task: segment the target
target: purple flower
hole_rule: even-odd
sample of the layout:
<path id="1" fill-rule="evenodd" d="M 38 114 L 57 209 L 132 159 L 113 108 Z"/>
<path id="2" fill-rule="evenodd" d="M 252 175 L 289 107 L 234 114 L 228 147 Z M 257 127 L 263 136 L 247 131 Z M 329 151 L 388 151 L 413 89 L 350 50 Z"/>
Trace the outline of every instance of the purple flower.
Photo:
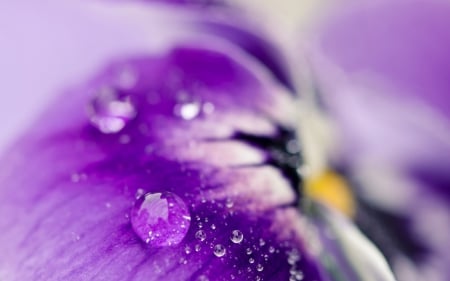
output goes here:
<path id="1" fill-rule="evenodd" d="M 23 94 L 27 99 L 30 91 L 40 95 L 57 92 L 61 95 L 5 153 L 0 163 L 0 280 L 333 280 L 393 280 L 387 265 L 377 251 L 348 220 L 321 205 L 310 202 L 300 209 L 300 200 L 304 199 L 301 174 L 297 171 L 302 162 L 298 142 L 295 88 L 275 47 L 261 37 L 233 24 L 206 20 L 204 24 L 173 25 L 174 17 L 147 8 L 144 4 L 67 3 L 33 4 L 17 2 L 8 6 L 1 18 L 13 31 L 3 54 L 8 71 L 17 74 L 3 84 L 5 92 Z M 16 55 L 8 60 L 8 51 Z M 29 24 L 23 25 L 24 17 Z"/>
<path id="2" fill-rule="evenodd" d="M 340 131 L 339 137 L 340 149 L 332 159 L 353 182 L 360 199 L 360 210 L 355 219 L 360 228 L 371 238 L 387 257 L 399 280 L 446 280 L 449 274 L 447 266 L 450 260 L 447 249 L 450 244 L 447 233 L 450 222 L 448 203 L 450 145 L 448 108 L 449 104 L 450 38 L 447 31 L 450 26 L 450 5 L 445 1 L 380 1 L 376 3 L 359 3 L 330 20 L 320 34 L 314 60 L 322 101 Z"/>

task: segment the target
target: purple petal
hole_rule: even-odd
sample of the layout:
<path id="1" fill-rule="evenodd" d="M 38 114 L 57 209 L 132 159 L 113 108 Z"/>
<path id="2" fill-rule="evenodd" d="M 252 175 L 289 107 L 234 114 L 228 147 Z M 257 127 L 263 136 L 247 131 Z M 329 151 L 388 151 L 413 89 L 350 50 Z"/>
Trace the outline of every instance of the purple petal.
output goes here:
<path id="1" fill-rule="evenodd" d="M 236 136 L 244 135 L 265 138 L 276 138 L 280 127 L 289 128 L 292 121 L 286 111 L 292 98 L 254 62 L 236 50 L 208 40 L 167 49 L 163 54 L 132 57 L 122 55 L 87 83 L 68 89 L 8 152 L 1 161 L 0 214 L 0 278 L 8 280 L 183 280 L 259 280 L 288 280 L 292 267 L 301 272 L 307 280 L 322 280 L 301 235 L 300 216 L 296 209 L 296 190 L 278 167 L 266 164 L 270 158 L 267 152 Z M 134 232 L 130 218 L 137 194 L 171 192 L 183 201 L 191 218 L 190 226 L 183 239 L 178 238 L 170 245 L 146 243 Z M 111 95 L 128 95 L 129 99 L 98 99 L 104 88 Z M 100 116 L 99 106 L 85 112 L 92 100 L 102 103 Z M 288 258 L 293 251 L 301 254 L 302 259 L 289 262 Z M 111 117 L 100 127 L 93 117 Z M 235 242 L 236 229 L 243 234 L 242 242 Z M 137 114 L 122 114 L 130 105 Z M 123 120 L 123 127 L 112 125 L 118 120 Z M 199 238 L 198 231 L 204 231 L 205 239 Z M 164 226 L 158 225 L 155 230 L 162 231 Z"/>
<path id="2" fill-rule="evenodd" d="M 360 203 L 360 213 L 357 222 L 388 257 L 399 280 L 447 280 L 449 255 L 445 250 L 450 244 L 449 238 L 442 234 L 450 225 L 450 211 L 448 207 L 448 161 L 450 153 L 449 118 L 447 110 L 449 85 L 446 76 L 450 71 L 447 51 L 450 39 L 446 31 L 450 25 L 449 17 L 450 7 L 446 1 L 382 1 L 375 3 L 360 3 L 332 19 L 319 37 L 320 54 L 314 58 L 324 103 L 337 126 L 341 129 L 339 139 L 341 146 L 336 162 L 345 166 L 346 172 L 357 183 L 355 190 L 363 199 Z M 363 205 L 368 202 L 370 209 Z"/>
<path id="3" fill-rule="evenodd" d="M 321 58 L 316 65 L 320 65 L 322 78 L 327 77 L 321 86 L 325 94 L 325 101 L 343 132 L 340 136 L 344 155 L 356 154 L 371 159 L 383 159 L 393 164 L 426 174 L 439 172 L 445 179 L 450 153 L 450 136 L 447 132 L 450 125 L 446 109 L 449 105 L 448 93 L 450 88 L 446 75 L 450 72 L 448 61 L 450 38 L 446 31 L 450 26 L 450 5 L 444 1 L 419 1 L 382 2 L 371 4 L 360 4 L 329 22 L 320 37 Z M 448 189 L 438 187 L 435 189 L 449 197 Z M 330 72 L 326 74 L 321 71 L 325 69 Z"/>

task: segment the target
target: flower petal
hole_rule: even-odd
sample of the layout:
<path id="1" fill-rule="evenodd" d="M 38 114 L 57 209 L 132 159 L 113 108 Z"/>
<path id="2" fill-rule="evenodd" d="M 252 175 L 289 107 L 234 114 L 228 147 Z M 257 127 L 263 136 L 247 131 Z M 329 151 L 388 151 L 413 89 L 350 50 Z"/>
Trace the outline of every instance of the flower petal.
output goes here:
<path id="1" fill-rule="evenodd" d="M 272 155 L 257 146 L 257 139 L 277 139 L 281 128 L 289 129 L 292 119 L 281 108 L 289 109 L 291 98 L 256 62 L 230 46 L 212 42 L 199 41 L 170 48 L 160 55 L 144 55 L 131 58 L 122 56 L 87 83 L 66 91 L 54 104 L 7 153 L 1 161 L 0 213 L 4 214 L 0 220 L 0 278 L 8 280 L 180 280 L 286 280 L 292 275 L 292 269 L 303 274 L 309 280 L 322 280 L 301 235 L 300 215 L 296 209 L 296 188 L 271 159 Z M 146 245 L 133 230 L 130 219 L 137 194 L 170 192 L 180 198 L 189 210 L 191 225 L 182 241 L 169 246 Z M 236 229 L 244 235 L 241 242 L 231 241 Z M 293 251 L 303 256 L 291 263 L 288 258 Z"/>

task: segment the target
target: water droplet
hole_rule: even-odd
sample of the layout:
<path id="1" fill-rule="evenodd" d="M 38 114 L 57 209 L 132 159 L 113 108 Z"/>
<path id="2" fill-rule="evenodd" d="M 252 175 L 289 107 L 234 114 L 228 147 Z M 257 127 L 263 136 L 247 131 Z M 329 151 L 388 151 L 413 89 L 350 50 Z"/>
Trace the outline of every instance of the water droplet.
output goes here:
<path id="1" fill-rule="evenodd" d="M 195 118 L 199 115 L 201 110 L 201 106 L 199 102 L 197 101 L 190 101 L 192 102 L 187 102 L 180 104 L 176 105 L 174 111 L 175 109 L 175 114 L 176 114 L 185 120 L 191 120 Z"/>
<path id="2" fill-rule="evenodd" d="M 241 231 L 239 230 L 233 230 L 231 234 L 230 238 L 232 242 L 238 244 L 236 243 L 241 243 L 243 239 L 243 235 Z"/>
<path id="3" fill-rule="evenodd" d="M 252 253 L 252 252 L 251 248 L 247 248 L 246 251 L 247 255 L 251 255 Z"/>
<path id="4" fill-rule="evenodd" d="M 144 189 L 140 188 L 136 190 L 135 197 L 137 199 L 144 195 L 145 192 Z"/>
<path id="5" fill-rule="evenodd" d="M 203 104 L 203 112 L 206 114 L 212 114 L 214 112 L 215 108 L 214 104 L 210 103 L 211 102 L 207 102 Z"/>
<path id="6" fill-rule="evenodd" d="M 266 243 L 263 239 L 259 239 L 259 244 L 261 247 L 265 245 Z"/>
<path id="7" fill-rule="evenodd" d="M 288 260 L 287 260 L 290 265 L 293 265 L 300 260 L 300 256 L 298 252 L 295 250 L 293 250 L 288 253 Z"/>
<path id="8" fill-rule="evenodd" d="M 179 244 L 185 236 L 189 229 L 191 218 L 187 207 L 183 200 L 175 194 L 168 192 L 160 193 L 148 193 L 138 198 L 131 212 L 131 222 L 134 230 L 139 237 L 146 243 L 156 246 L 167 246 Z"/>
<path id="9" fill-rule="evenodd" d="M 71 175 L 71 181 L 75 183 L 80 181 L 80 177 L 78 173 L 74 173 L 72 174 Z"/>
<path id="10" fill-rule="evenodd" d="M 125 134 L 123 136 L 122 134 L 119 138 L 119 143 L 123 144 L 127 144 L 131 141 L 131 137 L 129 135 Z"/>
<path id="11" fill-rule="evenodd" d="M 186 246 L 185 248 L 185 252 L 186 254 L 190 254 L 191 253 L 191 249 L 190 246 Z"/>
<path id="12" fill-rule="evenodd" d="M 130 95 L 126 94 L 121 91 L 108 87 L 102 87 L 88 106 L 88 113 L 91 124 L 104 133 L 116 133 L 122 130 L 128 122 L 136 116 L 136 109 L 134 105 L 131 101 Z"/>
<path id="13" fill-rule="evenodd" d="M 197 246 L 196 244 L 194 248 L 196 252 L 199 252 L 201 250 L 201 246 L 197 244 Z"/>
<path id="14" fill-rule="evenodd" d="M 206 239 L 206 233 L 202 230 L 198 230 L 195 234 L 195 236 L 198 240 L 203 241 Z"/>
<path id="15" fill-rule="evenodd" d="M 303 272 L 298 270 L 294 268 L 291 268 L 290 271 L 290 280 L 297 281 L 303 280 L 304 279 L 304 275 Z"/>
<path id="16" fill-rule="evenodd" d="M 255 262 L 254 258 L 250 258 L 249 261 L 250 264 L 253 264 Z"/>
<path id="17" fill-rule="evenodd" d="M 270 254 L 271 253 L 274 253 L 275 252 L 275 248 L 272 246 L 270 246 L 268 250 Z"/>
<path id="18" fill-rule="evenodd" d="M 214 255 L 218 257 L 222 257 L 226 254 L 226 250 L 224 246 L 222 244 L 218 244 L 214 246 Z"/>
<path id="19" fill-rule="evenodd" d="M 196 280 L 197 281 L 209 281 L 208 277 L 204 275 L 200 275 Z"/>
<path id="20" fill-rule="evenodd" d="M 256 268 L 258 272 L 259 271 L 260 272 L 264 270 L 264 267 L 260 264 L 258 264 Z"/>
<path id="21" fill-rule="evenodd" d="M 228 197 L 225 204 L 227 208 L 232 208 L 234 204 L 234 202 L 229 198 Z"/>
<path id="22" fill-rule="evenodd" d="M 212 230 L 215 230 L 216 228 L 215 224 L 213 224 L 210 226 Z"/>

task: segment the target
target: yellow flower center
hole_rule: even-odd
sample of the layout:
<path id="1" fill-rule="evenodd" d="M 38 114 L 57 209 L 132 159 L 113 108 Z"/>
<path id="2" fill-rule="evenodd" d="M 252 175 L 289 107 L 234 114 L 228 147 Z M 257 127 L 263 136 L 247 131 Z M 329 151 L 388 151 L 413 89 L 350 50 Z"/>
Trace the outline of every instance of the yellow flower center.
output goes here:
<path id="1" fill-rule="evenodd" d="M 354 196 L 346 180 L 341 176 L 334 172 L 328 170 L 319 174 L 306 179 L 305 182 L 305 190 L 304 188 L 305 195 L 311 198 L 329 206 L 339 211 L 345 215 L 351 218 L 355 215 L 356 209 L 356 205 Z"/>

